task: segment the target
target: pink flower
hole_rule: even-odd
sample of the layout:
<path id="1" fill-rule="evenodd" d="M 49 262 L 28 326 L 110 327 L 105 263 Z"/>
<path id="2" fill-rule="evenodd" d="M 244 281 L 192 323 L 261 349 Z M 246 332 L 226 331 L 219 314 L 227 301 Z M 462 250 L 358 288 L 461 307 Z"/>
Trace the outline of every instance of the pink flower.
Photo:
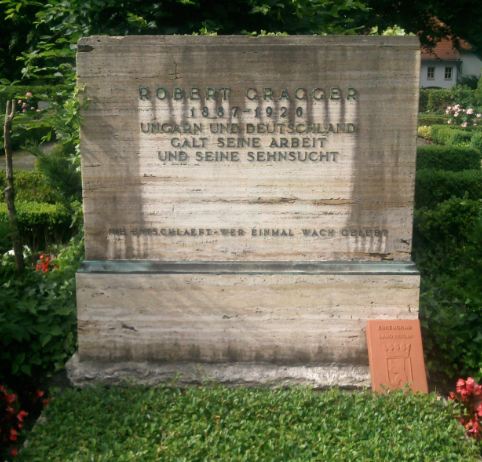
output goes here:
<path id="1" fill-rule="evenodd" d="M 468 125 L 466 121 L 465 121 L 460 125 L 465 128 L 466 126 L 467 128 L 467 124 Z"/>
<path id="2" fill-rule="evenodd" d="M 468 108 L 470 109 L 467 109 L 466 113 L 469 115 L 471 115 L 475 112 L 474 111 L 472 108 Z"/>
<path id="3" fill-rule="evenodd" d="M 468 393 L 471 394 L 473 393 L 475 384 L 475 380 L 471 377 L 468 377 L 465 383 L 466 388 Z"/>

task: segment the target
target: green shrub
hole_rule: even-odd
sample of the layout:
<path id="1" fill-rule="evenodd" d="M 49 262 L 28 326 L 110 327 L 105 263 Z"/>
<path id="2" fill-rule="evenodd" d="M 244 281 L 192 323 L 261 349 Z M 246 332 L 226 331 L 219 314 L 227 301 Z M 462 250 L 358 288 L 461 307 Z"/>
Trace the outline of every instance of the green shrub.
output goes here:
<path id="1" fill-rule="evenodd" d="M 472 134 L 469 130 L 465 130 L 451 127 L 446 125 L 432 125 L 432 139 L 434 143 L 443 144 L 455 145 L 466 144 L 470 143 L 471 138 Z"/>
<path id="2" fill-rule="evenodd" d="M 418 126 L 417 131 L 417 136 L 425 139 L 431 141 L 431 126 L 427 126 L 421 125 L 423 126 Z"/>
<path id="3" fill-rule="evenodd" d="M 454 417 L 454 405 L 446 404 L 435 396 L 399 392 L 377 395 L 367 391 L 351 393 L 334 389 L 321 392 L 302 387 L 271 389 L 243 387 L 217 387 L 161 388 L 126 387 L 70 389 L 55 395 L 45 411 L 45 418 L 35 426 L 29 437 L 29 444 L 20 452 L 18 460 L 31 462 L 144 461 L 324 461 L 335 462 L 358 461 L 411 461 L 478 462 L 477 444 L 464 436 L 464 429 Z"/>
<path id="4" fill-rule="evenodd" d="M 48 183 L 47 179 L 40 171 L 26 171 L 18 170 L 14 172 L 14 180 L 15 196 L 16 200 L 25 202 L 26 201 L 39 202 L 54 203 L 59 201 L 60 197 L 58 193 L 54 191 Z M 6 185 L 6 179 L 5 172 L 0 170 L 0 189 L 2 193 Z"/>
<path id="5" fill-rule="evenodd" d="M 452 198 L 439 204 L 432 209 L 415 210 L 413 257 L 421 273 L 421 282 L 420 315 L 424 332 L 424 348 L 427 355 L 430 370 L 453 380 L 460 376 L 473 376 L 482 379 L 482 336 L 480 332 L 480 323 L 482 308 L 482 294 L 480 288 L 480 276 L 482 272 L 482 201 Z"/>
<path id="6" fill-rule="evenodd" d="M 426 106 L 425 111 L 439 113 L 443 113 L 448 105 L 450 105 L 454 101 L 453 92 L 449 89 L 423 89 L 420 91 L 426 93 Z"/>
<path id="7" fill-rule="evenodd" d="M 421 126 L 428 126 L 436 124 L 446 124 L 448 120 L 446 116 L 439 114 L 429 113 L 431 114 L 423 113 L 419 113 L 418 116 L 418 125 Z"/>
<path id="8" fill-rule="evenodd" d="M 427 111 L 428 99 L 429 92 L 430 90 L 422 88 L 421 88 L 419 92 L 419 113 L 423 113 Z"/>
<path id="9" fill-rule="evenodd" d="M 441 170 L 424 169 L 417 171 L 416 175 L 415 204 L 416 208 L 431 207 L 453 197 L 457 198 L 478 199 L 482 199 L 482 170 L 447 171 Z"/>
<path id="10" fill-rule="evenodd" d="M 56 269 L 47 273 L 37 272 L 29 268 L 21 275 L 15 274 L 12 257 L 3 256 L 0 266 L 0 382 L 16 384 L 29 378 L 41 379 L 62 368 L 66 360 L 75 350 L 75 275 L 83 250 L 82 241 L 77 238 L 68 246 L 60 250 L 54 262 Z"/>
<path id="11" fill-rule="evenodd" d="M 482 131 L 475 131 L 472 135 L 470 143 L 470 146 L 475 149 L 482 153 Z"/>
<path id="12" fill-rule="evenodd" d="M 469 148 L 456 146 L 433 145 L 417 146 L 417 170 L 422 169 L 434 169 L 452 171 L 459 171 L 469 169 L 480 169 L 481 161 L 481 153 L 473 148 Z"/>
<path id="13" fill-rule="evenodd" d="M 24 244 L 28 245 L 33 250 L 46 248 L 50 244 L 64 242 L 70 238 L 76 230 L 72 226 L 72 212 L 65 206 L 61 204 L 54 204 L 34 202 L 26 202 L 16 201 L 17 217 L 21 235 Z M 5 230 L 8 223 L 7 207 L 5 203 L 0 203 L 0 223 Z"/>
<path id="14" fill-rule="evenodd" d="M 80 169 L 78 164 L 79 156 L 70 156 L 64 145 L 59 144 L 47 155 L 38 153 L 37 160 L 37 167 L 45 176 L 50 187 L 57 192 L 59 196 L 63 197 L 66 201 L 76 200 L 80 200 L 82 196 L 82 187 Z"/>

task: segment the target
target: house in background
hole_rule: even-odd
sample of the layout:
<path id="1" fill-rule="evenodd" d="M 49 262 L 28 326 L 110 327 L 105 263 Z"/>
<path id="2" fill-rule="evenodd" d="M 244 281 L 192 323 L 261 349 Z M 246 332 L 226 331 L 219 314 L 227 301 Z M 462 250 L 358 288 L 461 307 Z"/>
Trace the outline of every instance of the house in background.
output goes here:
<path id="1" fill-rule="evenodd" d="M 421 88 L 450 88 L 457 84 L 464 77 L 472 76 L 479 78 L 481 74 L 482 66 L 482 61 L 479 57 L 473 50 L 470 44 L 460 39 L 460 50 L 454 49 L 451 39 L 443 39 L 432 49 L 422 48 L 421 59 L 420 84 Z"/>

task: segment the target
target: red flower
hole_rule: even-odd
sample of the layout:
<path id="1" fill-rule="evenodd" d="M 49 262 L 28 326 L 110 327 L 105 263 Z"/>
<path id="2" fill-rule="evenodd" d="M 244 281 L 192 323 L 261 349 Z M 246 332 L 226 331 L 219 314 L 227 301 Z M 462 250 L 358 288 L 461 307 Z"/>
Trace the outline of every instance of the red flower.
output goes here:
<path id="1" fill-rule="evenodd" d="M 474 392 L 474 388 L 475 382 L 473 378 L 472 377 L 468 377 L 465 383 L 466 385 L 466 389 L 469 394 L 471 394 Z"/>
<path id="2" fill-rule="evenodd" d="M 450 392 L 449 395 L 448 399 L 449 398 L 451 400 L 455 400 L 456 398 L 456 394 L 454 392 Z"/>
<path id="3" fill-rule="evenodd" d="M 41 390 L 37 390 L 35 393 L 36 398 L 40 398 L 44 396 L 45 392 Z"/>
<path id="4" fill-rule="evenodd" d="M 11 404 L 16 401 L 17 397 L 14 393 L 10 394 L 6 394 L 5 397 L 5 398 L 8 404 Z"/>
<path id="5" fill-rule="evenodd" d="M 480 426 L 478 421 L 474 418 L 475 419 L 470 419 L 465 426 L 466 429 L 468 434 L 476 436 L 479 432 L 480 430 Z"/>
<path id="6" fill-rule="evenodd" d="M 18 418 L 19 422 L 23 422 L 25 417 L 28 415 L 28 412 L 24 411 L 26 410 L 21 410 L 17 415 L 17 420 Z"/>
<path id="7" fill-rule="evenodd" d="M 10 441 L 16 441 L 18 437 L 18 432 L 14 429 L 10 429 L 10 433 L 9 437 Z"/>
<path id="8" fill-rule="evenodd" d="M 466 384 L 465 380 L 460 378 L 459 380 L 458 378 L 456 385 L 456 389 L 457 393 L 462 393 L 460 392 L 465 391 L 465 384 Z"/>
<path id="9" fill-rule="evenodd" d="M 48 399 L 43 399 L 42 402 L 43 406 L 47 406 L 49 404 L 50 400 Z"/>
<path id="10" fill-rule="evenodd" d="M 479 415 L 477 416 L 482 417 L 482 403 L 481 403 L 477 406 L 476 411 L 476 415 Z"/>
<path id="11" fill-rule="evenodd" d="M 10 454 L 12 457 L 16 457 L 18 454 L 18 450 L 17 448 L 13 448 L 10 450 Z"/>
<path id="12" fill-rule="evenodd" d="M 476 384 L 474 387 L 474 395 L 477 396 L 482 396 L 482 385 Z"/>

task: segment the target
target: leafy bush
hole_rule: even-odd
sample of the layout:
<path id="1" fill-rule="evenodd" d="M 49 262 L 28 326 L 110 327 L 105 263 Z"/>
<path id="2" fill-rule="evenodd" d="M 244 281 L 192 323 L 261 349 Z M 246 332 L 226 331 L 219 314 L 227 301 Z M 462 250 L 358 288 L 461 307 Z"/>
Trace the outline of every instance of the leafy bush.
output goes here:
<path id="1" fill-rule="evenodd" d="M 37 164 L 38 168 L 45 176 L 50 187 L 61 197 L 68 201 L 73 200 L 80 200 L 82 196 L 82 189 L 81 178 L 78 159 L 75 155 L 71 156 L 66 153 L 62 145 L 57 145 L 51 153 L 47 155 L 39 154 L 37 160 Z"/>
<path id="2" fill-rule="evenodd" d="M 17 449 L 14 445 L 18 442 L 19 435 L 23 427 L 24 420 L 29 413 L 24 410 L 20 409 L 20 407 L 17 395 L 2 385 L 0 385 L 0 456 L 3 461 L 8 455 L 15 456 L 17 453 Z"/>
<path id="3" fill-rule="evenodd" d="M 79 390 L 67 390 L 54 396 L 45 413 L 46 418 L 35 427 L 29 437 L 29 445 L 20 451 L 19 460 L 33 462 L 56 461 L 69 462 L 145 461 L 173 460 L 194 461 L 360 461 L 453 461 L 476 462 L 478 458 L 476 443 L 465 437 L 463 428 L 453 417 L 454 407 L 438 400 L 436 396 L 398 392 L 379 395 L 368 392 L 347 393 L 334 389 L 322 392 L 300 387 L 283 389 L 229 388 L 213 387 L 167 388 L 115 387 L 108 389 L 98 387 Z"/>
<path id="4" fill-rule="evenodd" d="M 424 332 L 424 349 L 427 355 L 430 369 L 452 380 L 462 375 L 482 378 L 482 334 L 480 330 L 480 323 L 482 308 L 482 295 L 480 289 L 480 276 L 482 272 L 482 201 L 453 198 L 439 204 L 432 209 L 415 210 L 413 257 L 422 275 L 421 282 L 420 315 Z"/>
<path id="5" fill-rule="evenodd" d="M 480 152 L 475 149 L 457 146 L 431 145 L 426 145 L 417 147 L 417 170 L 422 169 L 436 169 L 450 171 L 459 171 L 469 169 L 480 169 L 482 156 Z"/>
<path id="6" fill-rule="evenodd" d="M 466 144 L 470 143 L 472 135 L 470 131 L 461 129 L 453 128 L 449 126 L 439 125 L 433 125 L 431 131 L 433 143 L 455 145 Z"/>
<path id="7" fill-rule="evenodd" d="M 478 132 L 473 133 L 471 139 L 470 146 L 475 149 L 482 153 L 482 132 L 476 131 Z"/>
<path id="8" fill-rule="evenodd" d="M 16 200 L 23 202 L 27 201 L 53 203 L 57 202 L 61 199 L 58 193 L 55 192 L 49 184 L 45 175 L 38 171 L 26 171 L 18 170 L 14 172 L 14 180 L 15 196 Z M 0 171 L 0 190 L 3 191 L 6 186 L 6 177 L 4 171 Z"/>
<path id="9" fill-rule="evenodd" d="M 425 139 L 431 141 L 431 126 L 427 126 L 421 125 L 423 126 L 418 126 L 417 131 L 417 136 Z"/>
<path id="10" fill-rule="evenodd" d="M 477 91 L 467 86 L 458 85 L 450 89 L 420 89 L 419 108 L 419 112 L 444 113 L 446 107 L 456 102 L 463 105 L 478 105 L 482 104 L 477 101 L 476 92 Z"/>
<path id="11" fill-rule="evenodd" d="M 46 248 L 49 244 L 56 243 L 65 242 L 77 231 L 73 219 L 73 211 L 60 203 L 54 204 L 34 202 L 24 202 L 16 201 L 17 218 L 23 243 L 27 245 L 33 250 Z M 0 230 L 8 230 L 8 220 L 7 207 L 5 203 L 0 203 Z"/>
<path id="12" fill-rule="evenodd" d="M 449 398 L 458 404 L 461 411 L 460 415 L 458 417 L 460 422 L 466 430 L 467 435 L 476 439 L 482 440 L 482 386 L 475 382 L 472 377 L 468 377 L 467 380 L 460 378 L 456 384 L 456 391 L 450 393 Z"/>
<path id="13" fill-rule="evenodd" d="M 426 112 L 443 113 L 446 107 L 453 102 L 453 95 L 450 89 L 420 89 L 420 95 L 419 112 Z"/>
<path id="14" fill-rule="evenodd" d="M 75 275 L 83 250 L 82 241 L 77 238 L 68 246 L 60 250 L 54 262 L 55 269 L 48 272 L 28 270 L 20 276 L 15 274 L 12 257 L 4 255 L 0 269 L 0 382 L 17 383 L 22 380 L 35 379 L 39 380 L 62 368 L 66 360 L 75 350 L 75 328 L 76 324 L 75 305 Z"/>
<path id="15" fill-rule="evenodd" d="M 418 116 L 418 125 L 421 126 L 428 126 L 436 124 L 446 124 L 447 122 L 447 118 L 445 115 L 433 113 L 419 113 Z"/>
<path id="16" fill-rule="evenodd" d="M 465 107 L 459 104 L 455 104 L 455 105 L 447 107 L 445 112 L 448 117 L 447 123 L 455 126 L 459 126 L 463 128 L 471 128 L 479 126 L 482 119 L 482 114 L 472 107 Z"/>
<path id="17" fill-rule="evenodd" d="M 426 169 L 418 170 L 416 175 L 415 204 L 416 208 L 427 207 L 432 207 L 437 204 L 453 197 L 459 198 L 476 199 L 482 199 L 482 170 L 449 171 Z"/>

